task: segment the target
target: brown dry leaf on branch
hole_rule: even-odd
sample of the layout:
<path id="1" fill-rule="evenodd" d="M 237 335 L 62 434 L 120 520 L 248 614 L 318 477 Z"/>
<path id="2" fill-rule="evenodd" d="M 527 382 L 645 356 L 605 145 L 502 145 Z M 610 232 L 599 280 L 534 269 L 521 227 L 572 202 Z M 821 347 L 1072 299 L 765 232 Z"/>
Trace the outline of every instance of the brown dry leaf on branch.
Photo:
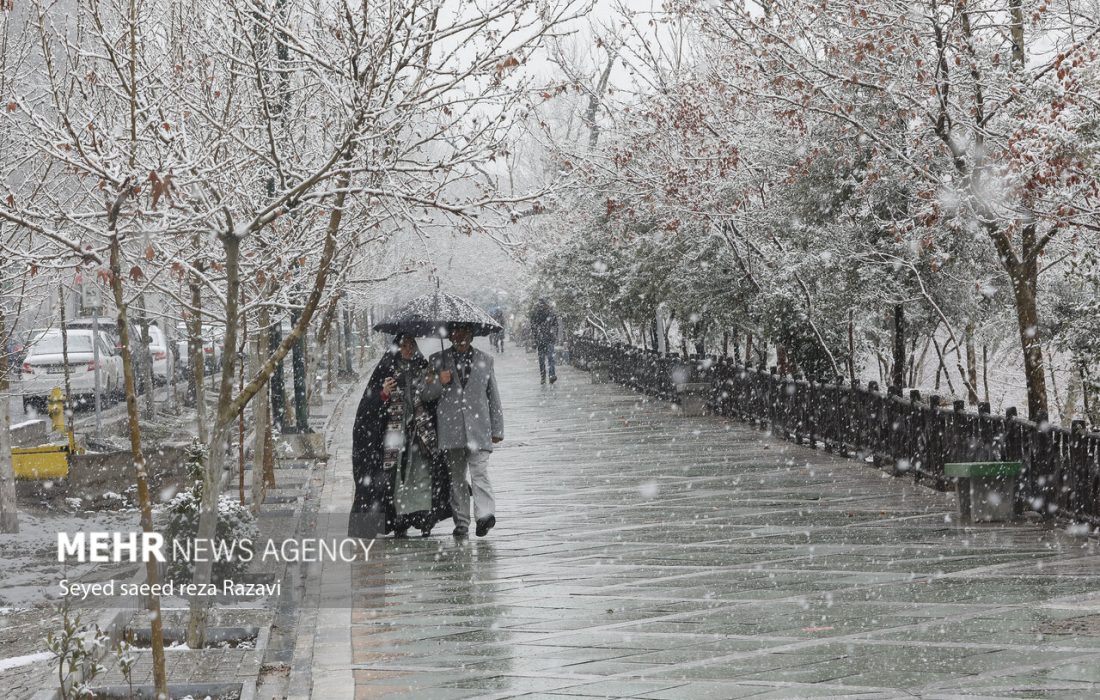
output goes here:
<path id="1" fill-rule="evenodd" d="M 151 171 L 147 180 L 151 183 L 152 191 L 151 208 L 155 210 L 159 201 L 162 196 L 166 195 L 170 198 L 169 188 L 171 187 L 171 181 L 172 177 L 171 173 L 167 174 L 161 179 L 154 171 Z"/>
<path id="2" fill-rule="evenodd" d="M 496 65 L 496 70 L 498 73 L 502 73 L 507 70 L 516 67 L 520 65 L 520 61 L 514 56 L 510 56 Z"/>

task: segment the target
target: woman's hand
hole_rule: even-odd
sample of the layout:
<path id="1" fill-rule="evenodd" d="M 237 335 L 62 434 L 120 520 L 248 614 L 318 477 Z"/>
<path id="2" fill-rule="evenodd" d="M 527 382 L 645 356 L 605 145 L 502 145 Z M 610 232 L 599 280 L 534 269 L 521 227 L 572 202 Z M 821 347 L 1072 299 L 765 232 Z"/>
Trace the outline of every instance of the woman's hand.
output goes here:
<path id="1" fill-rule="evenodd" d="M 382 388 L 382 395 L 385 400 L 388 400 L 389 396 L 397 389 L 397 383 L 396 379 L 392 377 L 389 377 L 384 380 Z"/>

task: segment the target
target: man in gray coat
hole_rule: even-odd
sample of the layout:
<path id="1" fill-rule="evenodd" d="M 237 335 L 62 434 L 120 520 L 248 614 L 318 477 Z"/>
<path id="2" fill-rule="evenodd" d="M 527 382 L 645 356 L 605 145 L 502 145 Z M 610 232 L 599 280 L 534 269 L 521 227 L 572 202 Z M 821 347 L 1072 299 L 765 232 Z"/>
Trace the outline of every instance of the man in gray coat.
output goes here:
<path id="1" fill-rule="evenodd" d="M 438 380 L 426 384 L 421 397 L 426 401 L 437 400 L 438 447 L 445 452 L 451 475 L 450 503 L 455 523 L 454 537 L 466 537 L 469 529 L 472 491 L 477 537 L 485 536 L 496 523 L 494 497 L 487 470 L 488 459 L 495 444 L 503 441 L 503 420 L 501 403 L 495 378 L 492 357 L 471 346 L 473 335 L 470 329 L 459 327 L 451 332 L 451 348 L 432 355 L 431 364 L 438 374 Z"/>

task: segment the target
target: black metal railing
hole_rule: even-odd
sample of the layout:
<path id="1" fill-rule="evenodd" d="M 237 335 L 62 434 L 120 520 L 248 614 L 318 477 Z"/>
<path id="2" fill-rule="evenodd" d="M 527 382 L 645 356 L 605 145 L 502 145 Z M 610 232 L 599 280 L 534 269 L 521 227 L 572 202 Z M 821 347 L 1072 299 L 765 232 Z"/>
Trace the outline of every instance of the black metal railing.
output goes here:
<path id="1" fill-rule="evenodd" d="M 977 413 L 967 411 L 962 400 L 943 406 L 938 396 L 923 397 L 915 390 L 906 397 L 879 390 L 878 384 L 822 383 L 777 375 L 776 371 L 742 366 L 725 357 L 667 354 L 619 344 L 609 344 L 585 338 L 573 338 L 571 352 L 573 364 L 583 368 L 601 367 L 612 381 L 666 400 L 675 400 L 677 384 L 700 382 L 709 384 L 711 411 L 758 425 L 795 442 L 863 458 L 871 457 L 877 465 L 887 466 L 896 473 L 911 473 L 920 482 L 941 490 L 951 487 L 954 480 L 944 475 L 945 463 L 976 461 L 1020 461 L 1024 467 L 1015 493 L 1020 507 L 1043 515 L 1100 525 L 1100 433 L 1087 432 L 1084 421 L 1074 421 L 1071 430 L 1020 418 L 1012 407 L 1002 415 L 991 414 L 988 404 L 980 404 Z"/>

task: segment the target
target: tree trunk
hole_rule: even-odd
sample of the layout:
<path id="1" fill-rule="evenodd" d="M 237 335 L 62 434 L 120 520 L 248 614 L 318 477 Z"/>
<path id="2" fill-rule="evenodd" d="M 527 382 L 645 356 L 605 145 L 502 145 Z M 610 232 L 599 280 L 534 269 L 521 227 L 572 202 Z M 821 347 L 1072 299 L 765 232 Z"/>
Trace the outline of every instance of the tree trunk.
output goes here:
<path id="1" fill-rule="evenodd" d="M 1014 67 L 1018 70 L 1024 69 L 1025 61 L 1024 19 L 1022 7 L 1022 0 L 1009 0 L 1010 20 L 1010 30 L 1012 49 L 1012 59 Z"/>
<path id="2" fill-rule="evenodd" d="M 208 455 L 205 467 L 199 522 L 196 537 L 197 541 L 214 542 L 218 517 L 218 503 L 221 493 L 229 429 L 237 413 L 230 408 L 238 336 L 240 288 L 239 263 L 240 238 L 232 232 L 227 232 L 220 237 L 225 255 L 226 286 L 226 310 L 224 343 L 226 350 L 223 354 L 217 406 L 214 423 L 208 446 Z M 204 646 L 209 604 L 206 595 L 192 595 L 190 602 L 191 613 L 188 626 L 187 643 L 193 649 L 200 649 Z M 193 581 L 199 585 L 211 583 L 213 563 L 209 558 L 195 563 Z"/>
<path id="3" fill-rule="evenodd" d="M 856 312 L 852 309 L 848 309 L 848 383 L 854 386 L 856 385 Z"/>
<path id="4" fill-rule="evenodd" d="M 9 365 L 6 343 L 8 335 L 2 308 L 0 308 L 0 533 L 13 534 L 19 531 L 17 504 L 17 497 L 12 459 L 10 424 L 10 406 L 11 396 L 9 392 L 10 385 L 8 377 Z"/>
<path id="5" fill-rule="evenodd" d="M 1071 369 L 1068 373 L 1066 397 L 1066 401 L 1063 409 L 1061 413 L 1061 427 L 1069 429 L 1072 425 L 1073 420 L 1077 414 L 1077 407 L 1078 395 L 1081 390 L 1081 381 L 1079 373 Z"/>
<path id="6" fill-rule="evenodd" d="M 276 365 L 271 377 L 270 384 L 271 409 L 273 423 L 280 433 L 287 433 L 287 405 L 285 393 L 285 376 L 283 363 L 281 362 Z M 266 351 L 268 355 L 274 354 L 282 342 L 281 319 L 269 326 L 269 345 Z"/>
<path id="7" fill-rule="evenodd" d="M 662 310 L 663 304 L 659 304 L 654 317 L 655 346 L 659 354 L 663 355 L 668 352 L 668 325 L 662 316 Z"/>
<path id="8" fill-rule="evenodd" d="M 990 403 L 990 398 L 988 376 L 988 345 L 983 343 L 982 350 L 983 358 L 982 363 L 983 385 L 984 389 L 984 399 L 986 403 Z"/>
<path id="9" fill-rule="evenodd" d="M 1098 411 L 1098 398 L 1096 389 L 1096 385 L 1085 363 L 1079 362 L 1076 366 L 1076 370 L 1080 377 L 1082 389 L 1082 403 L 1085 413 L 1088 418 L 1090 424 L 1095 427 L 1100 425 L 1100 411 Z"/>
<path id="10" fill-rule="evenodd" d="M 162 315 L 167 346 L 168 376 L 171 410 L 174 415 L 179 416 L 181 412 L 181 404 L 179 396 L 178 367 L 178 344 L 176 334 L 177 330 L 173 324 L 169 323 L 166 315 Z"/>
<path id="11" fill-rule="evenodd" d="M 308 332 L 302 335 L 292 347 L 292 364 L 294 408 L 295 424 L 297 433 L 306 433 L 310 432 L 309 422 L 308 389 L 306 347 Z M 293 326 L 297 326 L 301 314 L 296 310 L 291 313 L 291 322 Z"/>
<path id="12" fill-rule="evenodd" d="M 902 304 L 894 304 L 894 337 L 891 379 L 891 385 L 899 391 L 904 385 L 904 373 L 906 361 L 905 342 L 905 330 L 904 308 Z"/>
<path id="13" fill-rule="evenodd" d="M 344 372 L 350 380 L 355 371 L 353 364 L 353 316 L 346 300 L 342 310 L 343 328 L 343 334 L 342 345 L 344 350 L 342 354 L 343 358 Z"/>
<path id="14" fill-rule="evenodd" d="M 931 344 L 931 336 L 926 338 L 920 356 L 910 366 L 910 377 L 909 386 L 918 386 L 922 383 L 923 371 L 928 351 Z M 917 341 L 914 337 L 914 343 Z"/>
<path id="15" fill-rule="evenodd" d="M 1037 280 L 1037 266 L 1035 262 L 1009 266 L 1009 273 L 1012 284 L 1023 356 L 1027 393 L 1029 418 L 1034 421 L 1048 412 L 1048 402 L 1046 381 L 1038 319 L 1036 292 Z"/>
<path id="16" fill-rule="evenodd" d="M 1049 356 L 1044 358 L 1046 364 L 1046 368 L 1049 374 L 1050 382 L 1051 395 L 1053 399 L 1054 407 L 1058 415 L 1063 415 L 1063 406 L 1057 385 L 1056 377 L 1053 365 L 1050 360 Z"/>
<path id="17" fill-rule="evenodd" d="M 977 391 L 978 379 L 977 370 L 976 347 L 974 341 L 975 326 L 972 320 L 966 324 L 964 332 L 966 360 L 967 364 L 967 399 L 968 405 L 975 406 L 979 403 L 979 397 Z"/>
<path id="18" fill-rule="evenodd" d="M 238 436 L 238 496 L 240 505 L 244 506 L 246 501 L 245 490 L 245 432 L 246 428 L 244 406 L 237 412 Z M 244 389 L 246 360 L 248 348 L 247 338 L 248 334 L 246 314 L 241 314 L 241 331 L 242 341 L 240 345 L 240 350 L 237 354 L 238 362 L 238 393 Z M 247 307 L 247 300 L 242 290 L 242 307 Z"/>
<path id="19" fill-rule="evenodd" d="M 358 366 L 363 370 L 366 359 L 366 353 L 370 338 L 370 325 L 371 327 L 370 313 L 368 309 L 363 309 L 361 318 L 358 351 Z"/>
<path id="20" fill-rule="evenodd" d="M 149 350 L 150 343 L 149 324 L 147 309 L 143 308 L 138 318 L 138 328 L 141 334 L 139 355 L 141 359 L 138 368 L 142 375 L 145 390 L 143 414 L 147 420 L 152 420 L 155 414 L 155 385 L 152 367 L 151 354 Z M 139 298 L 142 307 L 144 307 L 144 297 L 142 294 Z"/>
<path id="21" fill-rule="evenodd" d="M 252 482 L 252 512 L 257 514 L 266 497 L 265 465 L 267 456 L 266 451 L 266 441 L 270 423 L 268 392 L 262 391 L 257 394 L 253 407 L 254 423 Z M 266 307 L 261 307 L 258 320 L 259 330 L 253 341 L 249 373 L 254 376 L 259 373 L 262 356 L 268 346 L 268 327 L 270 322 L 269 313 Z"/>
<path id="22" fill-rule="evenodd" d="M 336 334 L 331 334 L 326 343 L 326 393 L 331 393 L 335 391 L 335 381 L 334 364 L 336 359 L 333 346 L 339 337 L 339 328 Z"/>
<path id="23" fill-rule="evenodd" d="M 205 444 L 208 440 L 206 413 L 204 375 L 205 351 L 202 336 L 202 320 L 201 316 L 202 300 L 200 281 L 194 274 L 188 278 L 191 297 L 191 316 L 187 321 L 188 337 L 188 345 L 192 374 L 191 379 L 195 403 L 197 432 L 199 441 Z"/>
<path id="24" fill-rule="evenodd" d="M 264 427 L 264 449 L 263 476 L 266 489 L 274 488 L 276 484 L 274 469 L 275 463 L 275 451 L 273 435 L 273 423 L 271 419 L 269 406 L 268 419 Z"/>
<path id="25" fill-rule="evenodd" d="M 120 242 L 117 231 L 113 231 L 110 240 L 110 257 L 111 285 L 117 310 L 117 319 L 122 351 L 128 421 L 131 449 L 136 479 L 142 532 L 153 533 L 152 510 L 145 459 L 142 448 L 134 366 L 129 329 L 127 325 L 127 309 L 124 299 L 122 287 Z M 168 700 L 167 682 L 163 638 L 163 621 L 161 616 L 159 595 L 153 594 L 145 597 L 150 622 L 154 683 L 158 700 Z M 159 582 L 158 561 L 151 557 L 146 563 L 146 583 L 155 587 Z M 113 207 L 113 217 L 117 215 L 122 199 Z"/>

